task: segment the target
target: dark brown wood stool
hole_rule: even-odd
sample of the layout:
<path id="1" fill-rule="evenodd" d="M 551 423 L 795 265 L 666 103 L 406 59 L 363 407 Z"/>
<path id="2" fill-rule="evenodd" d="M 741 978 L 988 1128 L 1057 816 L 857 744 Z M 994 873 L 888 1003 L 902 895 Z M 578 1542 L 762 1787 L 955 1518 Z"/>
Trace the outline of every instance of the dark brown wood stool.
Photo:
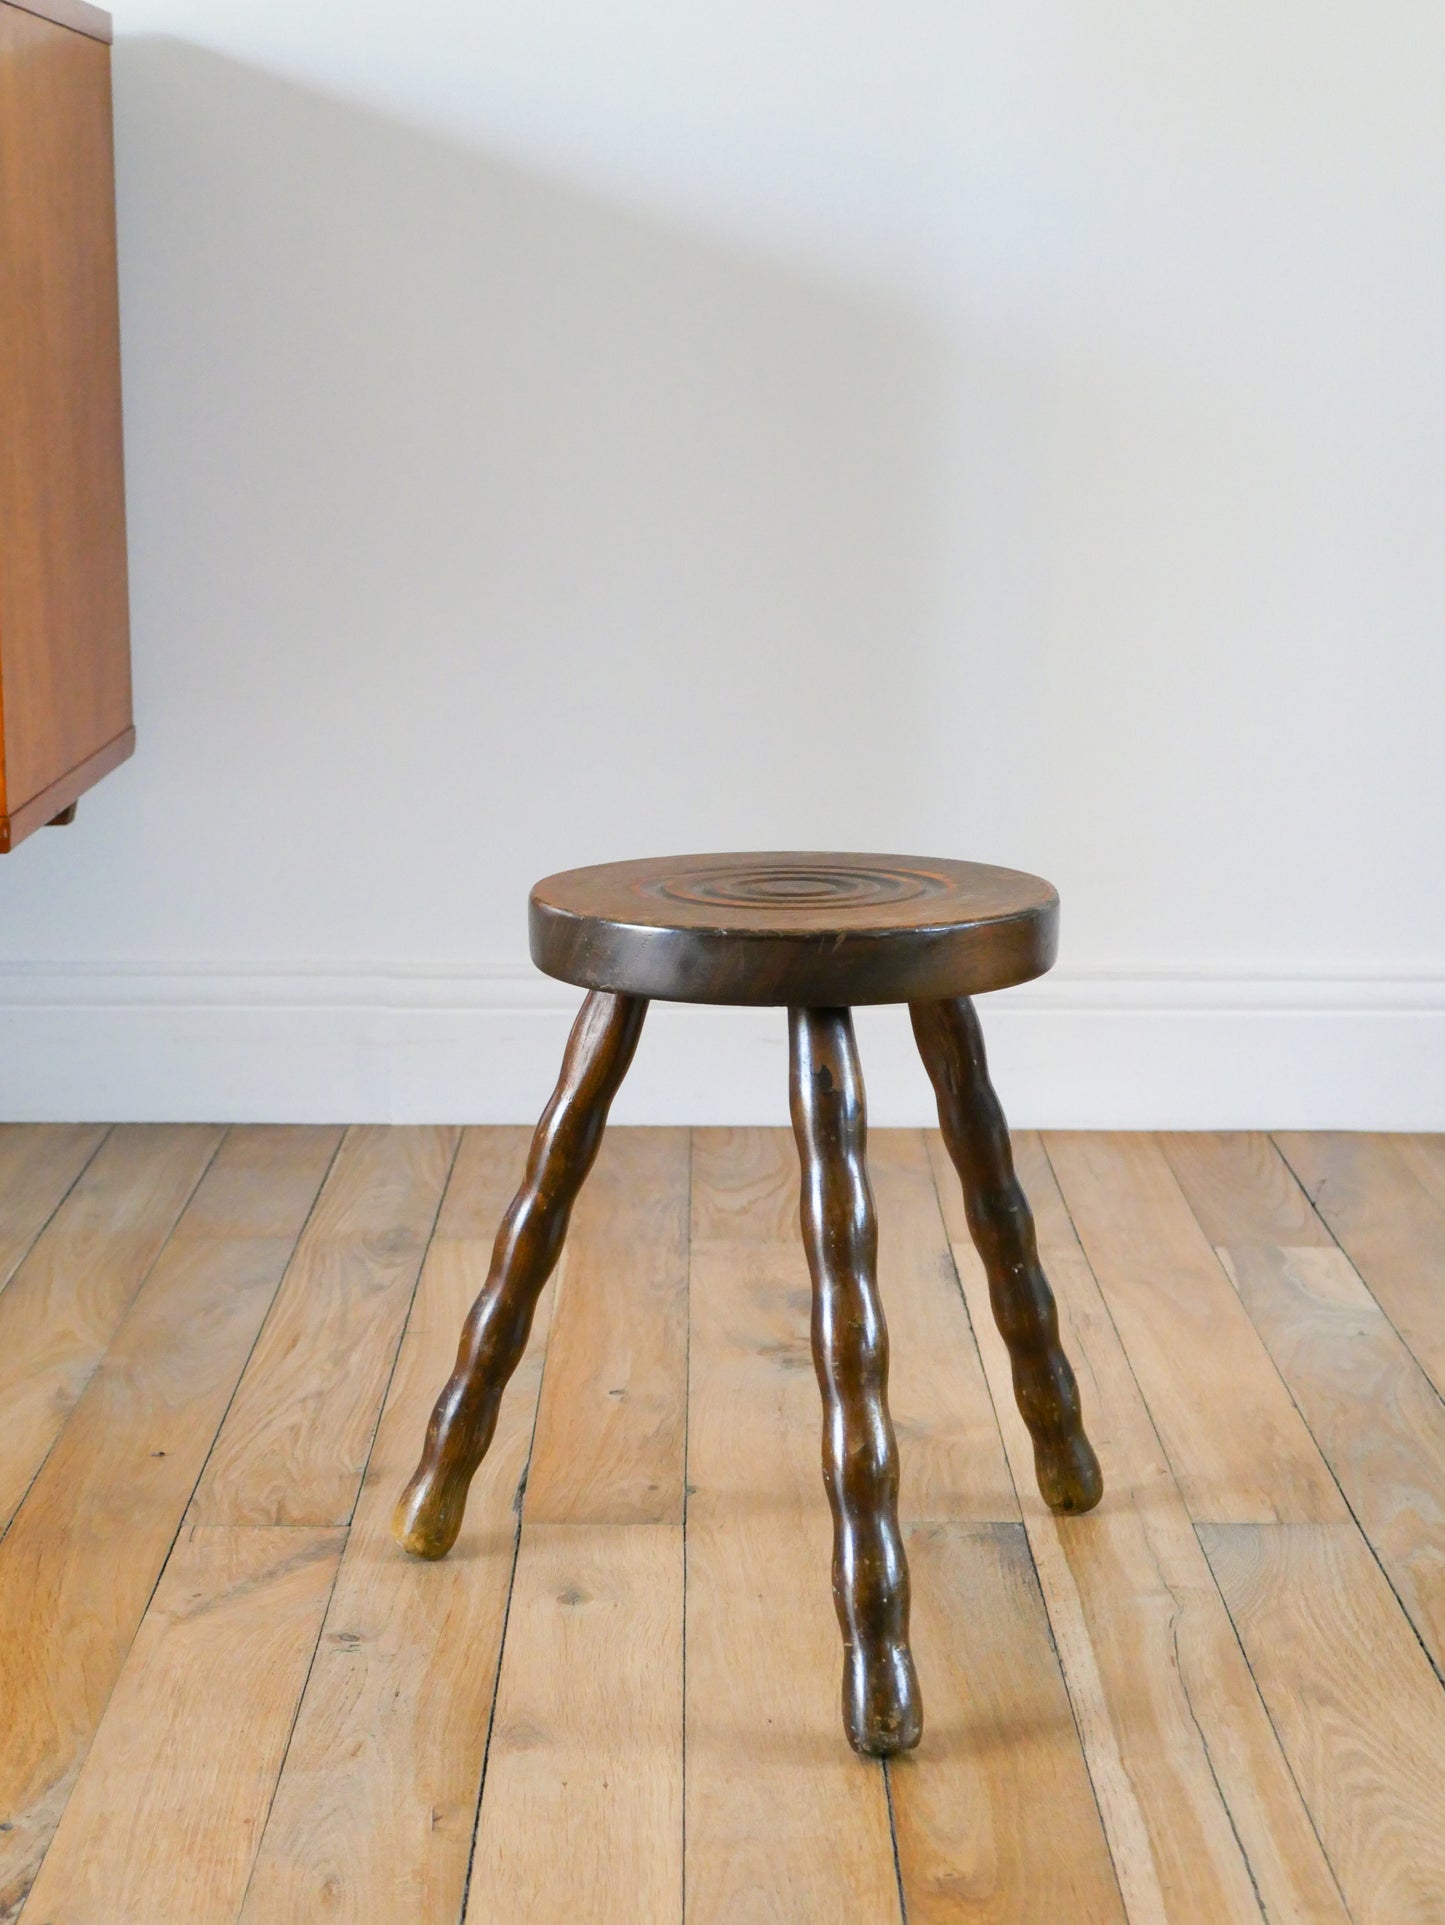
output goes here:
<path id="1" fill-rule="evenodd" d="M 588 988 L 555 1090 L 534 1135 L 524 1180 L 499 1229 L 488 1278 L 466 1321 L 455 1368 L 432 1413 L 420 1464 L 399 1502 L 393 1530 L 405 1549 L 426 1559 L 444 1557 L 459 1533 L 469 1484 L 493 1436 L 502 1391 L 523 1354 L 538 1296 L 561 1252 L 571 1208 L 599 1148 L 608 1110 L 632 1059 L 649 999 L 789 1007 L 792 1115 L 802 1167 L 801 1220 L 814 1294 L 811 1344 L 824 1408 L 823 1473 L 834 1519 L 833 1592 L 845 1646 L 842 1713 L 854 1749 L 883 1757 L 918 1744 L 923 1716 L 909 1641 L 909 1577 L 897 1519 L 898 1453 L 886 1400 L 888 1340 L 875 1274 L 877 1229 L 865 1158 L 865 1099 L 850 1006 L 907 1001 L 1012 1367 L 1016 1399 L 1032 1438 L 1040 1493 L 1055 1511 L 1085 1512 L 1101 1499 L 1101 1470 L 1083 1430 L 1076 1379 L 1059 1343 L 1055 1302 L 1039 1262 L 1030 1208 L 1014 1172 L 1005 1118 L 988 1078 L 982 1035 L 970 996 L 1040 976 L 1054 962 L 1059 898 L 1048 882 L 1016 871 L 964 862 L 827 853 L 688 856 L 596 866 L 548 877 L 531 893 L 531 955 L 545 973 Z"/>

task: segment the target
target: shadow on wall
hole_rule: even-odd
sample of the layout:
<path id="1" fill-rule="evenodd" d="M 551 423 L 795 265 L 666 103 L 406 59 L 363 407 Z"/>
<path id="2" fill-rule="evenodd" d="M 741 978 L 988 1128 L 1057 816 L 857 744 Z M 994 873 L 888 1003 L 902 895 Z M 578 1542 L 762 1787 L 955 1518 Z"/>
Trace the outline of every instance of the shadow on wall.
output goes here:
<path id="1" fill-rule="evenodd" d="M 143 750 L 129 809 L 165 818 L 171 857 L 151 887 L 173 892 L 191 860 L 226 879 L 195 930 L 173 901 L 147 953 L 455 958 L 520 954 L 524 891 L 537 874 L 564 863 L 691 845 L 885 842 L 916 816 L 905 744 L 924 690 L 908 655 L 927 612 L 926 501 L 937 462 L 940 349 L 917 319 L 408 128 L 168 39 L 136 38 L 115 47 L 137 689 Z"/>

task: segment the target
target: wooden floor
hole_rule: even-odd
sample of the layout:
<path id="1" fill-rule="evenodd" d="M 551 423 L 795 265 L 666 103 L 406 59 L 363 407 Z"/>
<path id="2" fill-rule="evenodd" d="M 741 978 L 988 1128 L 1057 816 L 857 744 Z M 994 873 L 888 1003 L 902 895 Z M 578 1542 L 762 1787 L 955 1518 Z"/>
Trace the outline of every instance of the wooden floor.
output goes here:
<path id="1" fill-rule="evenodd" d="M 133 1127 L 0 1129 L 0 1917 L 44 1925 L 492 1922 L 994 1921 L 1021 1924 L 1445 1921 L 1445 1137 L 1024 1135 L 1017 1146 L 1108 1490 L 1098 1513 L 1056 1522 L 1042 1507 L 954 1179 L 935 1138 L 878 1131 L 871 1144 L 926 1734 L 920 1752 L 887 1770 L 845 1749 L 792 1139 L 782 1132 L 618 1130 L 608 1138 L 450 1560 L 423 1567 L 393 1548 L 387 1524 L 526 1149 L 520 1130 Z"/>

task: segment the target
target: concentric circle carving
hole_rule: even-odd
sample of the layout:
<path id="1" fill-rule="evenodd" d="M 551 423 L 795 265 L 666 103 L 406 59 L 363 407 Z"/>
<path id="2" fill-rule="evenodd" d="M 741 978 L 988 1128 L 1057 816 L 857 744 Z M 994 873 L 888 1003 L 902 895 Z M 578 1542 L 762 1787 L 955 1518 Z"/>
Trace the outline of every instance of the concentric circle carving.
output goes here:
<path id="1" fill-rule="evenodd" d="M 882 1002 L 934 1001 L 1024 982 L 1048 969 L 1056 948 L 1057 895 L 1041 878 L 987 865 L 895 854 L 795 851 L 692 854 L 595 865 L 551 875 L 534 886 L 529 913 L 533 958 L 547 974 L 588 987 L 657 1000 L 823 1008 Z"/>
<path id="2" fill-rule="evenodd" d="M 643 893 L 656 898 L 708 908 L 747 910 L 769 909 L 842 910 L 889 907 L 946 893 L 947 880 L 922 869 L 890 869 L 860 866 L 782 866 L 774 863 L 763 866 L 741 864 L 732 868 L 711 868 L 652 879 L 642 885 Z"/>

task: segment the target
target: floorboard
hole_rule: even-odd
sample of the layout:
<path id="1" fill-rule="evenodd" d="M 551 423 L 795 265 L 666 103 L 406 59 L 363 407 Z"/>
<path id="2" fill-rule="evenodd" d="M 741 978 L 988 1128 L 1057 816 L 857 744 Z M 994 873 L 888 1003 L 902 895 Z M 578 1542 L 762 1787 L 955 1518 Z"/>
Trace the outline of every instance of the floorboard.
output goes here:
<path id="1" fill-rule="evenodd" d="M 1023 1134 L 1015 1145 L 1107 1487 L 1098 1512 L 1057 1520 L 1043 1506 L 956 1178 L 935 1132 L 877 1131 L 869 1143 L 925 1728 L 921 1750 L 884 1768 L 847 1750 L 838 1713 L 841 1672 L 794 1143 L 788 1130 L 612 1130 L 581 1200 L 451 1557 L 435 1565 L 404 1559 L 388 1524 L 528 1150 L 526 1129 L 237 1129 L 0 1126 L 0 1625 L 0 1916 L 36 1925 L 308 1925 L 313 1919 L 467 1925 L 520 1918 L 808 1925 L 1445 1925 L 1445 1137 Z"/>
<path id="2" fill-rule="evenodd" d="M 926 1711 L 925 1741 L 917 1752 L 890 1765 L 900 1873 L 911 1925 L 1057 1925 L 1122 1925 L 1124 1909 L 1023 1525 L 924 1524 L 906 1533 L 913 1588 L 912 1636 Z"/>
<path id="3" fill-rule="evenodd" d="M 1440 1394 L 1445 1397 L 1445 1319 L 1440 1314 L 1445 1295 L 1445 1199 L 1438 1194 L 1438 1174 L 1433 1183 L 1421 1180 L 1421 1166 L 1439 1170 L 1433 1138 L 1421 1138 L 1417 1155 L 1402 1154 L 1400 1139 L 1345 1133 L 1279 1133 L 1274 1140 L 1319 1213 Z"/>
<path id="4" fill-rule="evenodd" d="M 1347 1515 L 1339 1490 L 1155 1138 L 1140 1135 L 1049 1133 L 1046 1149 L 1077 1236 L 1108 1306 L 1192 1517 L 1201 1521 L 1338 1521 Z"/>
<path id="5" fill-rule="evenodd" d="M 1379 1568 L 1353 1526 L 1201 1526 L 1200 1536 L 1357 1925 L 1388 1925 L 1445 1918 L 1445 1696 Z"/>
<path id="6" fill-rule="evenodd" d="M 582 1919 L 594 1925 L 676 1925 L 682 1915 L 682 1525 L 529 1523 L 524 1523 L 466 1912 L 467 1925 L 511 1925 L 520 1918 Z"/>
<path id="7" fill-rule="evenodd" d="M 634 1129 L 612 1133 L 575 1208 L 548 1355 L 526 1498 L 526 1523 L 683 1523 L 686 1415 L 689 1144 L 684 1130 Z"/>
<path id="8" fill-rule="evenodd" d="M 1328 1463 L 1355 1517 L 1441 1676 L 1445 1676 L 1445 1404 L 1318 1216 L 1308 1225 L 1297 1218 L 1303 1193 L 1269 1138 L 1251 1138 L 1248 1158 L 1240 1154 L 1238 1138 L 1189 1138 L 1186 1158 L 1174 1161 L 1187 1195 L 1217 1242 L 1218 1254 Z"/>
<path id="9" fill-rule="evenodd" d="M 869 1167 L 879 1226 L 878 1277 L 890 1339 L 889 1401 L 900 1452 L 900 1516 L 905 1526 L 916 1522 L 1017 1523 L 1020 1513 L 992 1402 L 958 1281 L 922 1131 L 886 1130 L 869 1135 Z M 797 1164 L 791 1137 L 783 1136 L 780 1147 L 791 1162 Z"/>
<path id="10" fill-rule="evenodd" d="M 452 1920 L 460 1918 L 516 1549 L 518 1493 L 526 1473 L 551 1310 L 551 1287 L 543 1294 L 526 1353 L 503 1403 L 493 1444 L 474 1482 L 462 1534 L 448 1559 L 428 1564 L 400 1556 L 389 1534 L 395 1498 L 414 1468 L 432 1404 L 452 1364 L 461 1322 L 487 1275 L 491 1241 L 437 1237 L 429 1249 L 244 1909 L 247 1925 L 320 1918 L 379 1925 L 406 1918 Z M 521 1170 L 526 1132 L 495 1129 L 469 1132 L 451 1179 L 441 1220 L 463 1228 L 500 1217 Z"/>
<path id="11" fill-rule="evenodd" d="M 138 1290 L 0 1546 L 0 1696 L 8 1729 L 0 1761 L 0 1917 L 14 1915 L 45 1852 L 164 1566 L 209 1449 L 289 1259 L 308 1204 L 304 1185 L 293 1197 L 289 1220 L 270 1203 L 258 1215 L 260 1227 L 280 1235 L 249 1235 L 251 1224 L 232 1220 L 227 1234 L 171 1238 Z M 210 1187 L 227 1185 L 251 1154 L 251 1131 L 231 1131 L 195 1196 L 195 1208 L 206 1212 Z M 184 1146 L 179 1173 L 159 1189 L 170 1204 L 204 1143 Z M 324 1155 L 303 1156 L 314 1192 L 325 1169 Z M 122 1232 L 127 1260 L 133 1260 L 132 1231 Z"/>
<path id="12" fill-rule="evenodd" d="M 224 1132 L 208 1127 L 126 1126 L 113 1130 L 45 1226 L 0 1297 L 0 1532 L 6 1527 L 113 1338 L 129 1306 L 221 1142 Z"/>
<path id="13" fill-rule="evenodd" d="M 890 1332 L 890 1398 L 903 1468 L 900 1499 L 913 1583 L 913 1640 L 925 1705 L 926 1743 L 889 1769 L 900 1876 L 909 1921 L 941 1925 L 954 1920 L 1052 1921 L 1063 1911 L 1081 1921 L 1123 1919 L 1122 1904 L 1019 1514 L 1018 1499 L 960 1285 L 923 1133 L 889 1130 L 870 1136 L 869 1159 L 879 1218 L 879 1276 Z"/>
<path id="14" fill-rule="evenodd" d="M 598 1925 L 676 1925 L 681 1917 L 683 1826 L 683 1523 L 687 1355 L 689 1144 L 685 1130 L 614 1132 L 574 1213 L 547 1350 L 466 1911 L 467 1925 L 490 1925 L 524 1916 L 564 1919 L 585 1916 Z"/>
<path id="15" fill-rule="evenodd" d="M 1029 1438 L 1013 1405 L 1008 1361 L 988 1313 L 986 1280 L 970 1244 L 940 1138 L 930 1141 L 959 1267 L 1004 1432 L 1043 1593 L 1130 1919 L 1331 1921 L 1344 1925 L 1347 1914 L 1197 1539 L 1185 1497 L 1139 1386 L 1135 1358 L 1087 1261 L 1040 1141 L 1026 1136 L 1016 1146 L 1020 1172 L 1036 1213 L 1041 1254 L 1058 1298 L 1062 1336 L 1079 1375 L 1085 1418 L 1103 1467 L 1106 1495 L 1099 1509 L 1081 1518 L 1055 1518 L 1037 1496 Z M 1121 1186 L 1108 1205 L 1114 1217 L 1130 1224 L 1157 1194 L 1157 1172 L 1136 1157 L 1120 1156 L 1117 1139 L 1099 1150 Z M 1133 1189 L 1127 1172 L 1143 1169 L 1144 1181 Z"/>
<path id="16" fill-rule="evenodd" d="M 146 1920 L 148 1925 L 228 1925 L 236 1917 L 313 1652 L 344 1538 L 339 1530 L 198 1525 L 185 1530 L 127 1659 L 104 1722 L 23 1915 L 24 1920 L 89 1925 Z M 204 1693 L 205 1718 L 194 1715 L 198 1693 Z"/>
<path id="17" fill-rule="evenodd" d="M 0 1291 L 4 1288 L 37 1237 L 104 1141 L 108 1131 L 102 1126 L 8 1124 L 0 1127 Z"/>
<path id="18" fill-rule="evenodd" d="M 213 1523 L 347 1525 L 354 1507 L 384 1393 L 457 1145 L 456 1130 L 370 1127 L 347 1131 L 210 1458 L 195 1505 L 194 1520 Z"/>
<path id="19" fill-rule="evenodd" d="M 781 1193 L 798 1180 L 791 1137 L 782 1132 L 699 1131 L 694 1134 L 687 1544 L 686 1917 L 696 1925 L 855 1918 L 877 1925 L 902 1919 L 882 1767 L 853 1756 L 841 1734 L 841 1647 L 830 1592 L 831 1525 L 820 1470 L 820 1419 L 809 1344 L 810 1290 L 806 1262 L 798 1240 L 702 1238 L 698 1232 L 747 1214 L 758 1196 L 770 1229 L 781 1219 Z"/>

